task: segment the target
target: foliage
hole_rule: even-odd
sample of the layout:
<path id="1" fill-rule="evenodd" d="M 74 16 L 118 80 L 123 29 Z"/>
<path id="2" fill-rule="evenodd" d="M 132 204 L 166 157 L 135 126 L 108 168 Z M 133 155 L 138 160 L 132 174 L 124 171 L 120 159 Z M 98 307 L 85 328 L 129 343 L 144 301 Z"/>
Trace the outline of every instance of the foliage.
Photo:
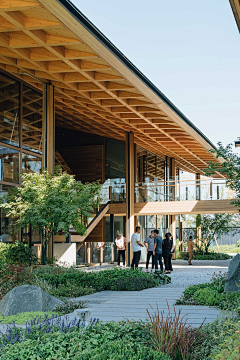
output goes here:
<path id="1" fill-rule="evenodd" d="M 239 253 L 240 251 L 240 247 L 236 245 L 232 244 L 233 245 L 222 245 L 214 246 L 213 248 L 213 252 L 220 253 Z"/>
<path id="2" fill-rule="evenodd" d="M 202 284 L 194 285 L 189 287 L 185 289 L 181 298 L 176 301 L 177 306 L 181 304 L 187 305 L 197 305 L 214 306 L 224 310 L 232 311 L 240 314 L 240 292 L 236 292 L 228 293 L 224 292 L 225 280 L 226 275 L 220 273 L 220 275 L 215 275 L 211 282 Z"/>
<path id="3" fill-rule="evenodd" d="M 231 232 L 233 227 L 235 223 L 234 215 L 230 214 L 226 214 L 222 213 L 224 214 L 218 214 L 202 215 L 201 220 L 201 226 L 202 238 L 203 236 L 202 242 L 204 246 L 206 255 L 208 252 L 208 250 L 211 244 L 215 241 L 215 242 L 217 246 L 217 239 L 225 234 Z"/>
<path id="4" fill-rule="evenodd" d="M 221 349 L 221 344 L 227 337 L 232 335 L 240 329 L 240 319 L 237 317 L 222 317 L 215 320 L 214 322 L 203 325 L 199 331 L 198 335 L 195 339 L 191 360 L 195 360 L 208 359 L 208 358 L 212 359 L 211 354 L 218 353 Z M 222 359 L 228 359 L 228 356 L 225 356 L 218 359 Z"/>
<path id="5" fill-rule="evenodd" d="M 167 276 L 169 275 L 164 274 L 164 272 L 162 271 L 158 271 L 153 273 L 154 278 L 156 278 L 159 282 L 161 284 L 166 284 L 171 283 L 171 277 Z"/>
<path id="6" fill-rule="evenodd" d="M 44 319 L 36 317 L 33 319 L 26 322 L 25 328 L 19 327 L 18 328 L 14 322 L 12 326 L 6 325 L 3 332 L 0 332 L 0 353 L 5 350 L 3 348 L 23 342 L 29 339 L 35 340 L 40 338 L 43 336 L 56 333 L 67 333 L 74 330 L 79 332 L 79 329 L 83 327 L 83 324 L 80 319 L 75 318 L 72 320 L 70 322 L 66 316 L 64 318 L 53 315 L 50 318 L 46 312 Z M 94 319 L 89 326 L 91 326 L 98 321 Z M 2 355 L 0 359 L 3 359 Z"/>
<path id="7" fill-rule="evenodd" d="M 166 317 L 165 316 L 164 311 L 159 312 L 159 308 L 152 316 L 148 310 L 148 313 L 150 321 L 150 326 L 149 333 L 154 345 L 156 349 L 161 351 L 166 354 L 171 356 L 171 359 L 176 360 L 186 360 L 191 359 L 191 354 L 195 336 L 200 328 L 193 330 L 190 325 L 187 325 L 187 320 L 185 316 L 181 316 L 181 309 L 177 312 L 174 306 L 173 309 L 174 311 L 172 315 L 167 301 L 168 313 Z"/>
<path id="8" fill-rule="evenodd" d="M 0 323 L 3 324 L 8 324 L 13 322 L 16 324 L 27 324 L 25 323 L 35 319 L 40 321 L 45 319 L 45 317 L 46 315 L 51 318 L 53 314 L 55 316 L 57 315 L 56 312 L 52 311 L 46 312 L 36 311 L 38 312 L 30 312 L 18 313 L 18 314 L 5 317 L 0 313 Z"/>
<path id="9" fill-rule="evenodd" d="M 83 184 L 75 180 L 73 175 L 70 175 L 57 168 L 53 175 L 49 174 L 47 169 L 40 174 L 36 173 L 26 173 L 22 175 L 22 185 L 18 187 L 14 187 L 9 190 L 4 203 L 0 204 L 6 212 L 7 216 L 15 219 L 16 230 L 20 230 L 23 227 L 29 225 L 40 232 L 42 236 L 43 259 L 43 263 L 46 264 L 46 249 L 47 245 L 54 233 L 58 234 L 60 230 L 67 235 L 71 225 L 77 230 L 80 235 L 84 234 L 86 230 L 84 223 L 85 218 L 90 216 L 94 208 L 98 206 L 99 201 L 100 187 L 99 183 L 91 183 Z"/>
<path id="10" fill-rule="evenodd" d="M 85 286 L 85 287 L 78 285 L 77 287 L 75 283 L 73 282 L 69 282 L 66 284 L 60 284 L 56 287 L 57 286 L 51 286 L 49 290 L 47 291 L 50 295 L 62 298 L 63 297 L 78 297 L 88 295 L 90 295 L 96 292 L 96 291 L 93 287 L 89 286 Z"/>
<path id="11" fill-rule="evenodd" d="M 210 152 L 214 153 L 217 159 L 223 159 L 223 163 L 215 162 L 209 162 L 208 168 L 204 170 L 206 176 L 211 176 L 217 172 L 223 174 L 226 178 L 226 184 L 230 189 L 235 191 L 235 199 L 230 201 L 240 210 L 240 159 L 239 155 L 233 152 L 232 148 L 232 144 L 228 144 L 225 148 L 221 142 L 218 142 L 218 150 L 210 150 Z"/>
<path id="12" fill-rule="evenodd" d="M 14 288 L 14 287 L 19 286 L 26 284 L 35 285 L 36 283 L 37 278 L 35 274 L 33 274 L 28 271 L 26 271 L 26 266 L 21 264 L 11 264 L 13 265 L 8 265 L 0 270 L 0 299 L 8 292 Z"/>
<path id="13" fill-rule="evenodd" d="M 79 326 L 68 328 L 66 325 L 58 328 L 49 326 L 49 330 L 43 323 L 41 328 L 34 328 L 30 327 L 29 331 L 20 329 L 21 333 L 17 335 L 18 341 L 16 341 L 13 334 L 9 340 L 5 334 L 4 339 L 7 344 L 3 347 L 1 359 L 23 360 L 28 359 L 34 360 L 49 359 L 67 359 L 78 360 L 91 359 L 100 360 L 109 359 L 116 360 L 125 359 L 138 360 L 143 359 L 150 360 L 170 360 L 170 358 L 158 351 L 154 350 L 148 330 L 149 326 L 140 321 L 136 322 L 124 321 L 120 323 L 113 322 L 104 324 L 100 323 L 94 323 L 83 331 L 79 331 Z M 18 330 L 14 328 L 15 333 Z"/>
<path id="14" fill-rule="evenodd" d="M 214 252 L 208 252 L 208 254 L 204 254 L 203 252 L 199 251 L 198 252 L 194 252 L 193 259 L 196 260 L 223 260 L 230 259 L 231 257 L 230 255 L 222 253 L 217 253 L 213 251 Z M 187 260 L 187 258 L 188 254 L 185 252 L 179 252 L 177 258 Z"/>
<path id="15" fill-rule="evenodd" d="M 69 314 L 73 312 L 77 309 L 83 308 L 85 307 L 83 303 L 84 302 L 78 301 L 80 302 L 66 301 L 65 299 L 64 304 L 58 306 L 53 309 L 53 311 L 59 315 L 64 315 Z"/>
<path id="16" fill-rule="evenodd" d="M 30 249 L 28 244 L 24 244 L 20 241 L 16 241 L 16 242 L 9 244 L 7 244 L 0 242 L 0 269 L 5 266 L 9 264 L 36 264 L 37 262 L 37 257 L 33 254 L 31 249 Z"/>
<path id="17" fill-rule="evenodd" d="M 239 360 L 240 358 L 240 331 L 236 330 L 234 334 L 226 338 L 220 345 L 220 351 L 215 350 L 208 359 L 217 360 L 225 359 L 232 360 Z"/>
<path id="18" fill-rule="evenodd" d="M 97 272 L 87 272 L 79 271 L 69 272 L 57 274 L 39 274 L 38 272 L 38 277 L 45 281 L 52 286 L 58 291 L 63 292 L 67 296 L 72 296 L 67 293 L 68 288 L 69 289 L 84 287 L 82 288 L 88 288 L 92 287 L 96 292 L 105 290 L 122 291 L 136 291 L 159 286 L 159 281 L 153 275 L 153 274 L 142 272 L 138 270 L 115 268 L 108 270 L 104 270 Z"/>

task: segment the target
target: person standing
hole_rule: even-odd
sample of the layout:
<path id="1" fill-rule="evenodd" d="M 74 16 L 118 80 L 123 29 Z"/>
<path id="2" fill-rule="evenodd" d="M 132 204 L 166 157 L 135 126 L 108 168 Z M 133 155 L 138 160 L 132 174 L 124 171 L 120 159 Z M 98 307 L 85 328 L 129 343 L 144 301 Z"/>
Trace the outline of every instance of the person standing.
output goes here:
<path id="1" fill-rule="evenodd" d="M 193 247 L 194 249 L 195 245 L 193 242 L 193 237 L 191 236 L 189 236 L 189 240 L 187 242 L 187 249 L 189 256 L 188 265 L 192 265 L 193 251 Z"/>
<path id="2" fill-rule="evenodd" d="M 135 231 L 136 232 L 132 234 L 131 240 L 131 244 L 133 253 L 133 257 L 131 265 L 131 268 L 134 269 L 138 268 L 139 260 L 140 262 L 141 251 L 141 247 L 145 246 L 140 242 L 140 232 L 141 230 L 139 226 L 137 226 Z"/>
<path id="3" fill-rule="evenodd" d="M 146 266 L 146 270 L 148 270 L 149 261 L 152 256 L 152 270 L 154 269 L 155 261 L 153 253 L 154 241 L 154 231 L 151 231 L 150 237 L 149 235 L 144 242 L 144 244 L 147 249 L 147 257 Z"/>
<path id="4" fill-rule="evenodd" d="M 120 231 L 118 234 L 118 236 L 115 240 L 116 246 L 117 246 L 118 256 L 118 266 L 120 266 L 120 258 L 122 255 L 123 266 L 125 266 L 125 257 L 126 243 L 126 239 Z"/>
<path id="5" fill-rule="evenodd" d="M 161 271 L 163 271 L 162 254 L 162 238 L 159 234 L 159 230 L 155 229 L 154 232 L 154 243 L 153 254 L 155 257 L 155 270 L 159 271 L 158 270 L 158 261 L 160 266 Z"/>
<path id="6" fill-rule="evenodd" d="M 163 241 L 163 246 L 162 244 L 164 262 L 165 268 L 165 272 L 163 272 L 167 274 L 171 273 L 172 269 L 171 258 L 172 258 L 172 254 L 174 251 L 174 246 L 172 237 L 171 233 L 167 233 L 165 234 L 165 238 Z"/>

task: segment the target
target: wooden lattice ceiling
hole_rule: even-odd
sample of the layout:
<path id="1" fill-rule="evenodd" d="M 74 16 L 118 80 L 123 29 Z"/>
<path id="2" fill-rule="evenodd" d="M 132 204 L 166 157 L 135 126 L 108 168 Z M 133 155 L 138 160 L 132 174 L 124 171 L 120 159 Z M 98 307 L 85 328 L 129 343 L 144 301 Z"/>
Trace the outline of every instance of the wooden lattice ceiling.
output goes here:
<path id="1" fill-rule="evenodd" d="M 56 0 L 41 0 L 37 1 L 19 0 L 0 0 L 0 67 L 41 89 L 43 85 L 37 78 L 46 82 L 50 82 L 55 86 L 56 102 L 56 125 L 71 128 L 117 139 L 124 140 L 126 130 L 134 133 L 136 143 L 146 149 L 161 156 L 167 156 L 176 158 L 176 165 L 184 170 L 196 173 L 205 168 L 209 160 L 214 160 L 213 155 L 207 151 L 212 147 L 192 127 L 187 124 L 158 97 L 149 90 L 144 82 L 139 79 L 107 49 Z M 36 78 L 32 78 L 25 74 L 26 72 Z"/>

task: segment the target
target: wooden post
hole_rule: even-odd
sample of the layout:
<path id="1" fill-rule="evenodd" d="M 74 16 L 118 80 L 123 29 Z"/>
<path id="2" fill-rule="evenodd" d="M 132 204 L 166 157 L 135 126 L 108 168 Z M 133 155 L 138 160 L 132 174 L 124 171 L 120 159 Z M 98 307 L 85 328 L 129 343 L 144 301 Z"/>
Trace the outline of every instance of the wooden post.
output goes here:
<path id="1" fill-rule="evenodd" d="M 43 94 L 44 102 L 43 100 L 44 109 L 43 114 L 44 112 L 43 131 L 43 168 L 48 170 L 50 174 L 53 173 L 55 165 L 55 113 L 54 90 L 54 86 L 49 84 L 44 84 L 44 89 Z M 53 239 L 51 239 L 48 244 L 47 256 L 53 259 L 54 251 L 53 247 L 54 245 Z"/>
<path id="2" fill-rule="evenodd" d="M 134 232 L 134 189 L 135 185 L 134 180 L 135 179 L 134 172 L 134 134 L 130 132 L 126 132 L 126 261 L 127 265 L 130 265 L 131 259 L 131 237 Z"/>
<path id="3" fill-rule="evenodd" d="M 182 231 L 182 223 L 183 222 L 179 221 L 179 251 L 183 251 L 183 238 L 182 234 L 183 236 Z"/>
<path id="4" fill-rule="evenodd" d="M 169 216 L 169 220 L 170 224 L 169 225 L 170 231 L 173 237 L 173 242 L 175 247 L 176 245 L 176 224 L 175 215 L 171 215 Z M 176 259 L 176 250 L 175 253 L 174 253 L 172 258 L 173 260 Z"/>

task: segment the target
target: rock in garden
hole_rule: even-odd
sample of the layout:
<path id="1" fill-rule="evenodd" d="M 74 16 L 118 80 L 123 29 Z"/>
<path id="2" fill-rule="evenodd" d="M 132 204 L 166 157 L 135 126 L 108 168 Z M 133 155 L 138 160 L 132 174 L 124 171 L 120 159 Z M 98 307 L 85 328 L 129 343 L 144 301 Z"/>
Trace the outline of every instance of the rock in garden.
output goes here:
<path id="1" fill-rule="evenodd" d="M 0 314 L 1 312 L 5 318 L 5 316 L 14 315 L 22 312 L 47 311 L 51 311 L 55 307 L 64 303 L 57 298 L 54 297 L 42 291 L 42 289 L 36 286 L 26 285 L 21 285 L 23 286 L 16 287 L 10 291 L 4 296 L 0 302 Z"/>
<path id="2" fill-rule="evenodd" d="M 238 254 L 234 256 L 232 260 L 230 262 L 224 290 L 225 292 L 229 292 L 240 291 L 240 255 L 238 252 Z"/>

